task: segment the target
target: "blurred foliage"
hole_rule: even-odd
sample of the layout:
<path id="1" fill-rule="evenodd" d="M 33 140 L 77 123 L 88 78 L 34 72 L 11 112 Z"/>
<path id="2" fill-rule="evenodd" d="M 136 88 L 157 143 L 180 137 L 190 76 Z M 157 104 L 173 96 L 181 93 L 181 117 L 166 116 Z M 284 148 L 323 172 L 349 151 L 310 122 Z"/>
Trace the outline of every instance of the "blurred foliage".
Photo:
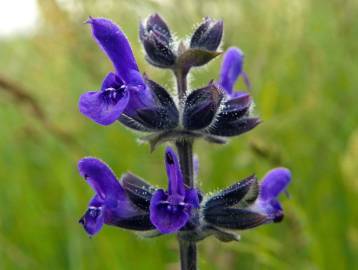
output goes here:
<path id="1" fill-rule="evenodd" d="M 185 37 L 204 16 L 223 18 L 225 23 L 224 49 L 230 46 L 239 46 L 246 54 L 246 70 L 251 79 L 257 112 L 264 120 L 263 124 L 250 133 L 235 139 L 227 146 L 212 146 L 200 141 L 195 148 L 200 158 L 202 188 L 206 191 L 225 186 L 254 172 L 261 178 L 270 167 L 281 165 L 289 167 L 293 173 L 293 182 L 290 188 L 291 199 L 282 198 L 287 215 L 283 223 L 263 227 L 243 233 L 241 243 L 224 244 L 210 238 L 200 243 L 200 269 L 358 269 L 358 229 L 357 178 L 355 174 L 358 170 L 358 63 L 358 2 L 353 0 L 338 1 L 280 0 L 256 1 L 172 0 L 100 0 L 38 0 L 41 15 L 36 32 L 29 36 L 0 40 L 0 78 L 5 78 L 30 95 L 44 111 L 45 120 L 36 114 L 32 103 L 17 97 L 0 87 L 0 269 L 178 269 L 176 240 L 173 235 L 151 240 L 143 240 L 128 232 L 107 226 L 94 239 L 89 239 L 77 222 L 92 195 L 92 191 L 77 173 L 77 160 L 84 156 L 91 155 L 103 158 L 118 174 L 130 170 L 156 184 L 165 186 L 166 178 L 163 163 L 163 146 L 150 155 L 148 145 L 139 145 L 132 133 L 118 124 L 103 128 L 86 119 L 77 110 L 78 95 L 89 89 L 97 89 L 104 75 L 112 69 L 111 64 L 93 41 L 88 26 L 83 24 L 88 15 L 109 17 L 121 25 L 132 44 L 141 70 L 173 90 L 173 81 L 169 72 L 152 68 L 144 61 L 137 34 L 139 21 L 150 13 L 158 12 L 165 18 L 179 37 Z M 218 77 L 219 58 L 204 69 L 195 71 L 191 78 L 192 89 Z"/>

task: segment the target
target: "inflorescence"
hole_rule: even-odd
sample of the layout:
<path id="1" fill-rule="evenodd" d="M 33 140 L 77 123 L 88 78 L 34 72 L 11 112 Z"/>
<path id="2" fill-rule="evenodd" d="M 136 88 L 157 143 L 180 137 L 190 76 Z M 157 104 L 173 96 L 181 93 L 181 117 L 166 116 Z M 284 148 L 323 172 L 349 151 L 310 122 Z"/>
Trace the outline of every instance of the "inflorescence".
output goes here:
<path id="1" fill-rule="evenodd" d="M 114 65 L 114 72 L 110 72 L 104 79 L 100 90 L 82 94 L 79 101 L 80 112 L 100 125 L 108 125 L 119 122 L 126 127 L 143 134 L 141 139 L 148 142 L 153 150 L 160 143 L 170 143 L 193 142 L 200 137 L 212 143 L 225 143 L 229 137 L 237 136 L 256 127 L 261 121 L 252 114 L 253 101 L 248 91 L 233 91 L 234 85 L 240 76 L 250 89 L 249 81 L 243 69 L 244 55 L 240 49 L 231 47 L 224 54 L 219 77 L 201 88 L 190 91 L 186 89 L 186 77 L 192 68 L 203 66 L 222 53 L 218 51 L 223 35 L 223 21 L 207 18 L 197 27 L 189 40 L 178 41 L 173 36 L 164 20 L 159 15 L 155 14 L 150 16 L 140 25 L 139 36 L 145 52 L 147 61 L 155 67 L 171 70 L 177 79 L 178 98 L 174 96 L 158 83 L 141 74 L 129 43 L 125 35 L 118 26 L 108 19 L 100 18 L 89 18 L 88 23 L 92 29 L 93 37 Z M 259 225 L 282 221 L 283 210 L 278 200 L 279 193 L 285 191 L 291 179 L 290 170 L 283 168 L 276 168 L 268 172 L 260 183 L 255 176 L 251 176 L 224 189 L 214 193 L 206 193 L 198 189 L 197 185 L 190 185 L 185 179 L 183 164 L 173 149 L 168 146 L 164 156 L 168 182 L 168 189 L 161 189 L 130 173 L 126 173 L 118 179 L 107 165 L 99 159 L 88 157 L 80 160 L 78 167 L 81 175 L 93 189 L 95 193 L 89 204 L 88 209 L 80 221 L 87 233 L 91 236 L 99 232 L 104 224 L 115 226 L 135 231 L 151 237 L 175 233 L 181 238 L 193 242 L 199 241 L 211 235 L 223 241 L 239 240 L 238 231 L 253 228 Z M 193 175 L 197 174 L 198 166 L 192 163 Z"/>

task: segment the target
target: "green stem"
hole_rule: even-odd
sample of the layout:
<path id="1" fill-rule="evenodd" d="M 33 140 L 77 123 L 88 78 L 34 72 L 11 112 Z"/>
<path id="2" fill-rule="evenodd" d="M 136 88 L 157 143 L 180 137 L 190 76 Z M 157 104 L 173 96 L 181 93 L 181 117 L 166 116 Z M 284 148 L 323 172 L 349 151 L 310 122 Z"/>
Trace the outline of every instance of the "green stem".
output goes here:
<path id="1" fill-rule="evenodd" d="M 193 140 L 176 140 L 176 145 L 179 157 L 181 169 L 182 171 L 185 185 L 190 188 L 195 186 L 194 180 L 193 161 Z M 196 242 L 187 241 L 178 237 L 179 248 L 180 252 L 180 256 L 181 270 L 197 270 L 197 251 Z M 187 71 L 179 69 L 174 72 L 176 77 L 177 82 L 177 86 L 179 101 L 181 108 L 184 106 L 187 88 Z"/>
<path id="2" fill-rule="evenodd" d="M 180 256 L 181 270 L 196 270 L 197 268 L 197 251 L 196 244 L 195 242 L 191 242 L 180 239 L 179 240 Z"/>
<path id="3" fill-rule="evenodd" d="M 190 140 L 181 140 L 183 141 L 178 141 L 177 140 L 176 145 L 178 152 L 180 163 L 181 169 L 183 174 L 184 180 L 185 185 L 189 187 L 193 187 L 195 186 L 194 181 L 194 176 L 193 178 L 194 173 L 193 168 L 193 142 Z"/>
<path id="4" fill-rule="evenodd" d="M 174 71 L 175 77 L 176 75 L 177 89 L 178 95 L 181 107 L 184 103 L 187 89 L 187 76 L 188 72 L 182 69 L 178 69 Z"/>

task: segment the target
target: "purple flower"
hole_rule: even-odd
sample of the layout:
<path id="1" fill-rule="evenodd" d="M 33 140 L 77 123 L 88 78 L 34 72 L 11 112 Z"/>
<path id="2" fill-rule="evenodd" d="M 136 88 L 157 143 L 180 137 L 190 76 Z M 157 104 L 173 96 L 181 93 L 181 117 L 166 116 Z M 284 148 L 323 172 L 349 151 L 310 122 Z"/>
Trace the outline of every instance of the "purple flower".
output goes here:
<path id="1" fill-rule="evenodd" d="M 91 91 L 84 94 L 80 97 L 79 108 L 83 114 L 99 124 L 104 125 L 108 125 L 114 122 L 124 113 L 130 116 L 134 114 L 136 110 L 145 107 L 151 107 L 154 103 L 150 90 L 147 88 L 143 78 L 140 73 L 129 43 L 126 37 L 119 27 L 110 20 L 102 18 L 91 18 L 87 21 L 91 25 L 94 38 L 113 63 L 115 69 L 114 73 L 109 73 L 105 78 L 99 91 Z"/>
<path id="2" fill-rule="evenodd" d="M 104 163 L 98 159 L 89 157 L 80 160 L 78 166 L 81 176 L 85 178 L 85 179 L 95 192 L 96 194 L 90 201 L 88 209 L 80 221 L 86 231 L 90 235 L 94 235 L 102 228 L 103 224 L 118 226 L 123 228 L 141 231 L 154 229 L 153 225 L 150 222 L 148 212 L 141 210 L 138 208 L 134 207 L 128 198 L 125 191 L 122 187 L 109 167 Z"/>
<path id="3" fill-rule="evenodd" d="M 223 61 L 221 66 L 219 83 L 223 88 L 226 92 L 230 98 L 236 98 L 246 94 L 244 91 L 233 92 L 233 88 L 235 83 L 241 75 L 244 79 L 245 83 L 249 88 L 249 83 L 248 79 L 246 75 L 243 71 L 244 55 L 240 49 L 235 47 L 231 47 L 225 52 Z"/>
<path id="4" fill-rule="evenodd" d="M 240 49 L 231 47 L 227 50 L 224 56 L 224 59 L 221 67 L 220 78 L 219 82 L 217 84 L 225 94 L 220 105 L 221 110 L 216 114 L 215 121 L 209 126 L 208 133 L 215 136 L 226 137 L 236 136 L 246 132 L 254 128 L 260 123 L 260 119 L 250 115 L 250 110 L 252 103 L 252 98 L 247 92 L 241 91 L 233 92 L 233 87 L 239 76 L 243 76 L 248 85 L 248 81 L 244 72 L 243 71 L 243 59 L 244 55 Z"/>
<path id="5" fill-rule="evenodd" d="M 285 168 L 275 168 L 267 173 L 260 184 L 260 192 L 258 198 L 255 202 L 251 207 L 252 210 L 262 214 L 266 216 L 270 220 L 274 222 L 280 222 L 283 218 L 283 210 L 277 198 L 281 192 L 285 191 L 287 187 L 291 180 L 291 174 L 289 170 Z"/>
<path id="6" fill-rule="evenodd" d="M 183 176 L 179 164 L 176 154 L 169 146 L 166 151 L 165 158 L 166 167 L 168 178 L 168 192 L 161 189 L 156 190 L 150 202 L 150 220 L 161 233 L 172 233 L 177 231 L 186 225 L 190 218 L 193 208 L 199 208 L 199 200 L 198 191 L 194 188 L 187 188 L 184 184 Z"/>
<path id="7" fill-rule="evenodd" d="M 284 168 L 276 168 L 267 173 L 263 181 L 259 184 L 255 176 L 250 177 L 210 196 L 205 202 L 202 209 L 205 223 L 203 227 L 207 230 L 211 230 L 218 238 L 233 240 L 237 239 L 236 233 L 230 238 L 226 230 L 241 230 L 253 228 L 263 224 L 274 222 L 280 222 L 283 218 L 283 210 L 277 198 L 287 187 L 291 179 L 291 175 L 289 170 Z"/>

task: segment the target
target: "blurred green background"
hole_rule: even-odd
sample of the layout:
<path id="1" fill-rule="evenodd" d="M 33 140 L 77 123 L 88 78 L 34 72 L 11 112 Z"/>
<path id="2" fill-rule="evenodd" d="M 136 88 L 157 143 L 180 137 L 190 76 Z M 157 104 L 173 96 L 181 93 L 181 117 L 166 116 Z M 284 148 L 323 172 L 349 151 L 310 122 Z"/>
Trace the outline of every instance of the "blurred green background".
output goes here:
<path id="1" fill-rule="evenodd" d="M 242 242 L 225 244 L 211 238 L 199 243 L 201 269 L 358 269 L 358 180 L 356 174 L 358 170 L 358 2 L 353 0 L 314 0 L 221 1 L 157 0 L 147 1 L 127 0 L 78 1 L 72 0 L 38 0 L 39 16 L 36 31 L 29 35 L 0 39 L 0 269 L 178 269 L 178 249 L 175 236 L 167 236 L 152 240 L 141 239 L 130 232 L 107 226 L 91 240 L 77 223 L 93 193 L 77 172 L 77 160 L 88 155 L 99 157 L 107 162 L 118 175 L 129 170 L 158 185 L 166 185 L 166 177 L 163 165 L 163 146 L 150 155 L 148 145 L 138 143 L 134 134 L 118 124 L 107 127 L 98 126 L 80 114 L 77 105 L 79 95 L 85 91 L 99 88 L 103 76 L 112 69 L 111 64 L 91 38 L 89 27 L 83 23 L 89 15 L 110 17 L 121 26 L 131 42 L 141 70 L 170 89 L 174 89 L 171 73 L 150 67 L 144 60 L 137 33 L 140 19 L 154 12 L 160 13 L 179 37 L 187 37 L 203 16 L 225 19 L 224 49 L 230 46 L 239 46 L 246 54 L 245 68 L 251 79 L 257 114 L 262 117 L 263 123 L 253 131 L 233 140 L 226 146 L 209 145 L 205 142 L 196 143 L 195 150 L 199 155 L 201 167 L 199 175 L 202 189 L 207 191 L 226 186 L 253 173 L 261 177 L 272 167 L 280 165 L 289 167 L 293 173 L 293 182 L 289 189 L 292 198 L 282 198 L 287 218 L 279 224 L 265 226 L 242 233 Z M 192 88 L 202 86 L 212 79 L 217 79 L 221 59 L 217 59 L 201 70 L 195 70 L 191 78 Z"/>

